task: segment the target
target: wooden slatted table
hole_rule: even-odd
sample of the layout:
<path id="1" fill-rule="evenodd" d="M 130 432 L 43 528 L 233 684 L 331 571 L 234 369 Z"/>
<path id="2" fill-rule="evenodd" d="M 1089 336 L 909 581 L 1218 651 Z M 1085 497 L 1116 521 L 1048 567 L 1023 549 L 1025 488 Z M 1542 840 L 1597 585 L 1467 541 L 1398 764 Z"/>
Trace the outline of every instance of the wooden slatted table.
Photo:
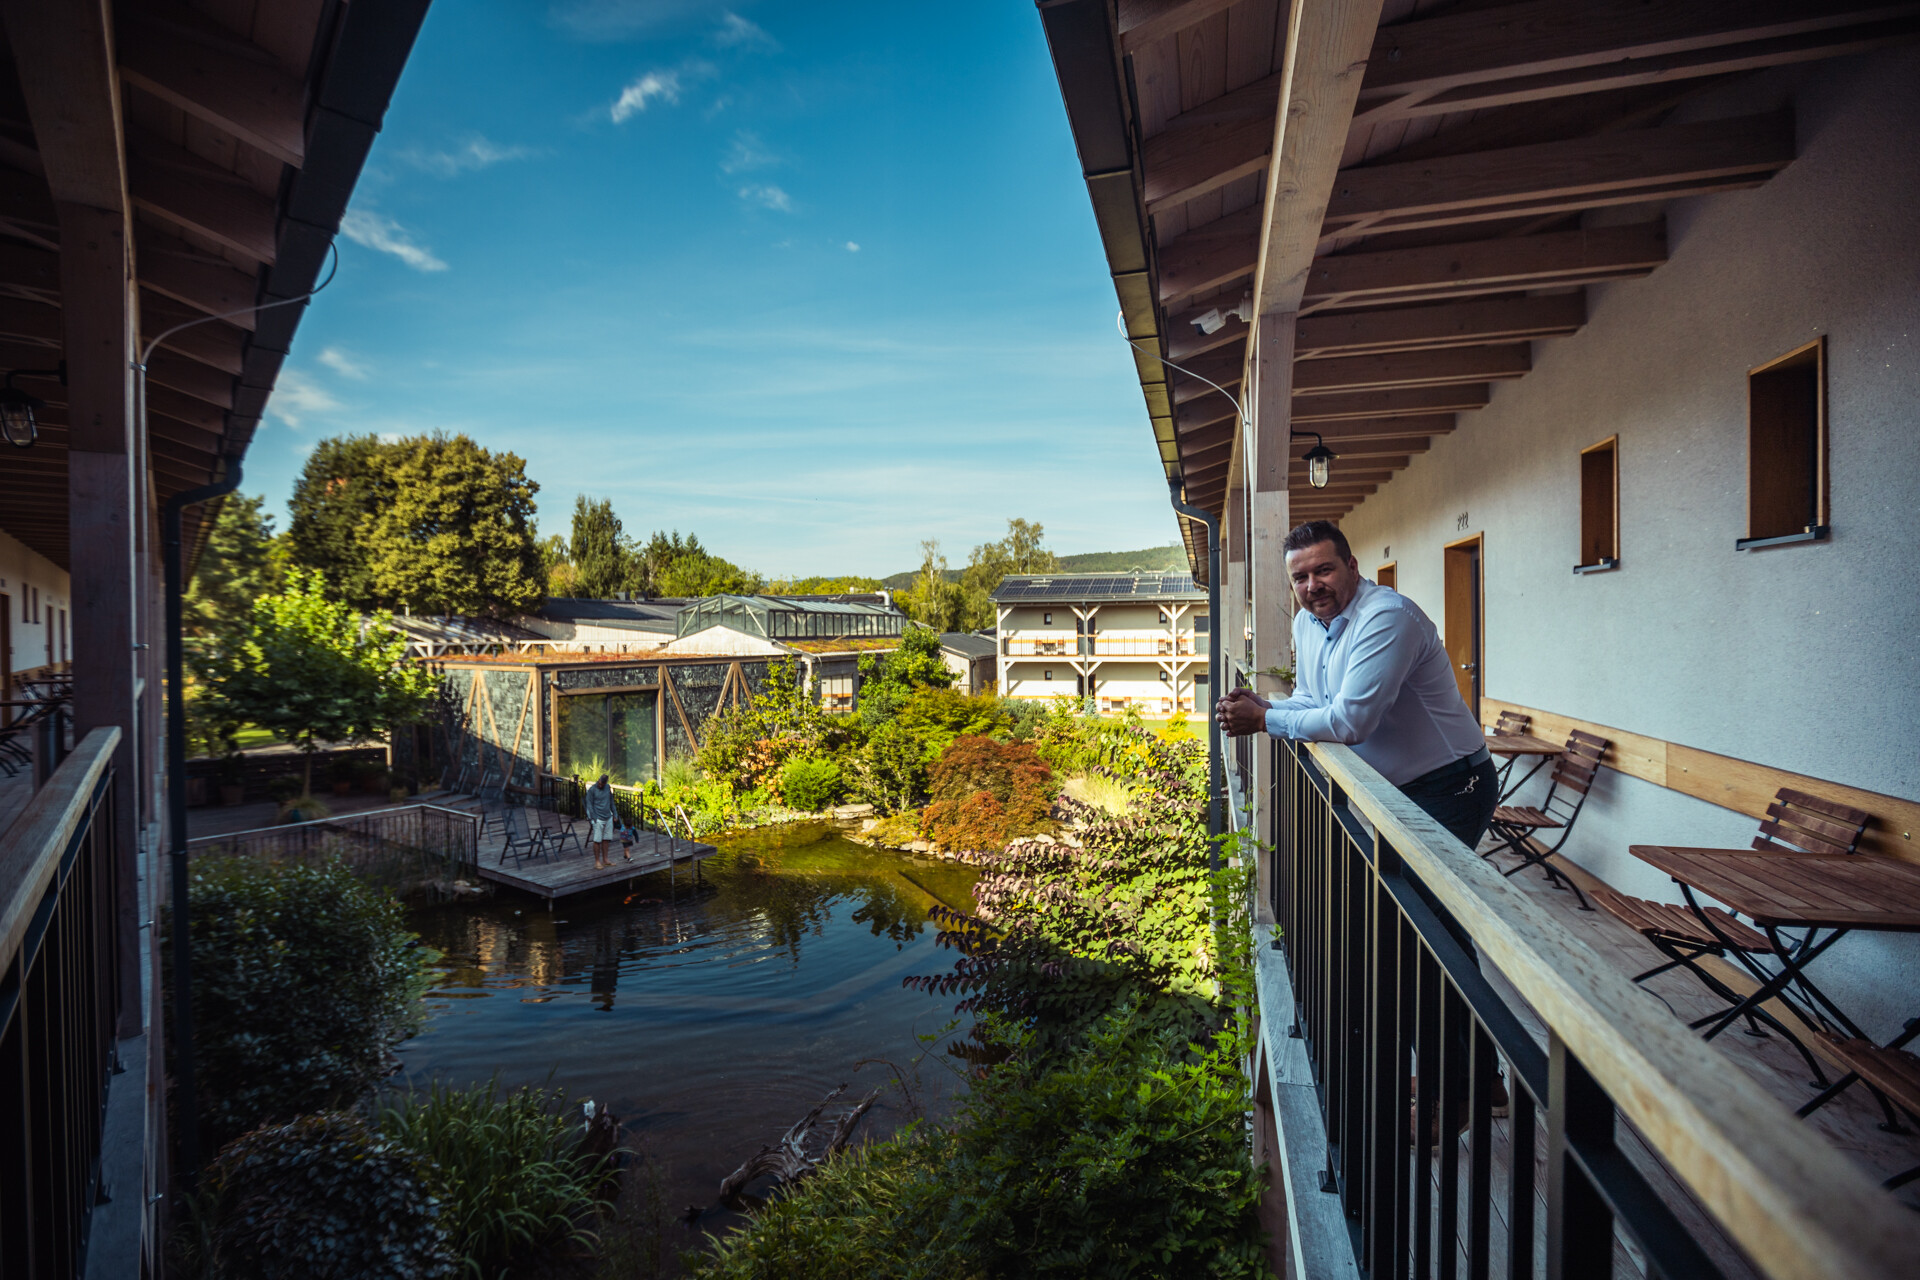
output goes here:
<path id="1" fill-rule="evenodd" d="M 1679 883 L 1689 906 L 1712 936 L 1721 937 L 1720 929 L 1694 896 L 1696 890 L 1753 921 L 1767 935 L 1781 964 L 1771 975 L 1755 967 L 1762 986 L 1722 1016 L 1707 1032 L 1709 1039 L 1753 1007 L 1778 995 L 1816 1032 L 1823 1029 L 1785 993 L 1794 987 L 1809 1005 L 1822 1010 L 1856 1039 L 1870 1039 L 1806 976 L 1805 967 L 1852 929 L 1920 933 L 1920 865 L 1873 855 L 1812 855 L 1767 853 L 1750 850 L 1639 845 L 1630 847 L 1632 855 L 1669 874 Z M 1798 940 L 1781 936 L 1780 929 L 1805 929 Z M 1728 954 L 1748 959 L 1738 948 L 1729 946 Z"/>
<path id="2" fill-rule="evenodd" d="M 1510 771 L 1515 757 L 1524 756 L 1536 756 L 1540 757 L 1522 779 L 1503 790 L 1502 800 L 1511 798 L 1550 759 L 1562 753 L 1564 746 L 1527 734 L 1510 735 L 1487 732 L 1485 739 L 1486 748 L 1491 754 L 1508 757 L 1506 769 Z"/>

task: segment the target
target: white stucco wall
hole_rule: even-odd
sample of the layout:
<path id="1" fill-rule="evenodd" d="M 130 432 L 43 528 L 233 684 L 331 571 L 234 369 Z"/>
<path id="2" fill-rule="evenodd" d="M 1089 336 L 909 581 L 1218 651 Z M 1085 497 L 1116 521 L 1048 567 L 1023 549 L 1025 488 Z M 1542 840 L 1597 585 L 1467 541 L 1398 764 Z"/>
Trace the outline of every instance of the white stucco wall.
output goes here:
<path id="1" fill-rule="evenodd" d="M 1363 567 L 1397 560 L 1400 590 L 1443 619 L 1443 543 L 1482 533 L 1486 592 L 1485 692 L 1490 696 L 1896 796 L 1920 797 L 1920 540 L 1913 507 L 1920 496 L 1920 142 L 1920 51 L 1911 48 L 1773 72 L 1690 105 L 1686 119 L 1742 114 L 1794 102 L 1800 155 L 1786 170 L 1755 190 L 1677 202 L 1667 210 L 1671 260 L 1649 278 L 1589 289 L 1589 324 L 1570 338 L 1535 342 L 1532 373 L 1494 388 L 1493 399 L 1341 522 Z M 1746 532 L 1746 371 L 1822 334 L 1828 335 L 1832 539 L 1738 553 L 1733 541 Z M 1676 901 L 1672 884 L 1625 852 L 1631 842 L 1739 846 L 1753 836 L 1753 819 L 1607 770 L 1568 849 L 1578 861 L 1627 891 Z M 1852 935 L 1823 965 L 1887 1033 L 1914 1012 L 1909 992 L 1920 979 L 1920 939 Z M 1621 569 L 1576 577 L 1580 449 L 1619 434 Z"/>
<path id="2" fill-rule="evenodd" d="M 67 621 L 67 646 L 64 658 L 59 650 L 58 611 L 70 611 L 69 575 L 54 563 L 0 529 L 0 593 L 7 596 L 12 654 L 10 670 L 23 671 L 48 665 L 48 635 L 54 639 L 54 662 L 72 659 L 73 622 L 70 612 Z M 38 621 L 27 621 L 23 608 L 30 595 L 30 587 L 39 589 Z"/>

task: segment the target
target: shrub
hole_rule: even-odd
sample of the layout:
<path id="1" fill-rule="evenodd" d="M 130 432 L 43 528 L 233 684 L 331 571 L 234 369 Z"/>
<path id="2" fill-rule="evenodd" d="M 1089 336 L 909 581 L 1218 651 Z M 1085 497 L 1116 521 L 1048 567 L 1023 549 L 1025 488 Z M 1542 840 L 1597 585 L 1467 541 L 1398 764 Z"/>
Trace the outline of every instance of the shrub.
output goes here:
<path id="1" fill-rule="evenodd" d="M 266 792 L 269 798 L 276 803 L 283 804 L 302 794 L 304 787 L 302 779 L 296 775 L 287 774 L 275 777 L 267 783 Z"/>
<path id="2" fill-rule="evenodd" d="M 998 697 L 988 694 L 970 696 L 952 688 L 929 686 L 918 687 L 908 696 L 895 717 L 898 723 L 925 741 L 929 759 L 938 759 L 959 736 L 973 735 L 1002 737 L 1014 721 Z"/>
<path id="3" fill-rule="evenodd" d="M 1011 838 L 1038 831 L 1045 823 L 1056 788 L 1051 771 L 1026 743 L 1000 743 L 980 735 L 959 737 L 930 770 L 930 802 L 923 817 L 923 829 L 929 837 L 949 849 L 1002 849 Z"/>
<path id="4" fill-rule="evenodd" d="M 193 957 L 192 988 L 201 1119 L 208 1148 L 255 1127 L 357 1102 L 388 1072 L 389 1047 L 415 1027 L 427 956 L 405 928 L 399 904 L 374 891 L 337 861 L 285 866 L 237 858 L 196 858 L 190 889 L 189 933 Z"/>
<path id="5" fill-rule="evenodd" d="M 1076 801 L 1110 815 L 1118 816 L 1126 814 L 1131 806 L 1131 790 L 1123 781 L 1108 774 L 1089 774 L 1067 779 L 1062 786 L 1062 792 Z"/>
<path id="6" fill-rule="evenodd" d="M 924 741 L 899 723 L 889 721 L 873 730 L 866 742 L 848 761 L 847 779 L 851 793 L 862 801 L 874 804 L 884 814 L 898 813 L 913 808 L 925 801 L 928 779 Z"/>
<path id="7" fill-rule="evenodd" d="M 437 1280 L 455 1273 L 430 1163 L 416 1152 L 382 1138 L 355 1114 L 325 1112 L 247 1134 L 226 1147 L 209 1166 L 201 1206 L 205 1275 L 215 1280 Z"/>
<path id="8" fill-rule="evenodd" d="M 500 1096 L 497 1079 L 483 1086 L 457 1091 L 435 1081 L 425 1096 L 407 1095 L 381 1111 L 378 1128 L 387 1139 L 426 1158 L 437 1169 L 444 1206 L 442 1219 L 450 1249 L 468 1273 L 483 1276 L 497 1276 L 518 1257 L 542 1245 L 592 1243 L 580 1222 L 594 1208 L 604 1169 L 603 1160 L 581 1149 L 579 1128 L 557 1110 L 564 1102 L 564 1092 L 525 1088 Z"/>
<path id="9" fill-rule="evenodd" d="M 854 1277 L 1266 1277 L 1265 1240 L 1256 1217 L 1262 1177 L 1247 1159 L 1245 1136 L 1246 1085 L 1229 1043 L 1196 1056 L 1176 1034 L 1151 1034 L 1124 1009 L 1095 1030 L 1088 1043 L 1052 1069 L 1023 1054 L 983 1076 L 946 1127 L 914 1131 L 838 1158 L 716 1246 L 716 1256 L 698 1274 L 709 1280 L 772 1280 L 789 1276 Z"/>
<path id="10" fill-rule="evenodd" d="M 834 761 L 815 758 L 795 757 L 787 761 L 782 770 L 781 785 L 785 803 L 792 808 L 817 812 L 835 802 L 842 795 L 843 787 L 840 767 Z"/>

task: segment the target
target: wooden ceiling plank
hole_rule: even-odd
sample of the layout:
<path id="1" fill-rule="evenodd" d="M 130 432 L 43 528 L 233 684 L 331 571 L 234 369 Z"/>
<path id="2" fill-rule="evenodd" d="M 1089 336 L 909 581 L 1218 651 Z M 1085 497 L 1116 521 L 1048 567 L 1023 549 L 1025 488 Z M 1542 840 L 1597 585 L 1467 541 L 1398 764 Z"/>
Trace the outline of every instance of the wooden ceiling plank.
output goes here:
<path id="1" fill-rule="evenodd" d="M 1328 445 L 1340 458 L 1360 458 L 1389 457 L 1425 452 L 1430 448 L 1430 438 L 1423 436 L 1400 436 L 1377 439 L 1362 439 L 1336 440 Z M 1295 439 L 1291 440 L 1289 452 L 1291 457 L 1301 457 L 1316 445 L 1314 439 Z"/>
<path id="2" fill-rule="evenodd" d="M 1268 161 L 1282 76 L 1273 74 L 1169 120 L 1163 132 L 1147 138 L 1142 148 L 1143 194 L 1149 214 L 1157 215 L 1169 206 L 1182 203 L 1264 169 Z"/>
<path id="3" fill-rule="evenodd" d="M 236 375 L 163 347 L 148 362 L 148 378 L 150 386 L 164 386 L 224 409 L 232 406 Z"/>
<path id="4" fill-rule="evenodd" d="M 1660 56 L 1757 40 L 1790 37 L 1914 12 L 1912 5 L 1840 0 L 1637 0 L 1629 5 L 1607 0 L 1526 0 L 1520 4 L 1462 10 L 1382 27 L 1374 39 L 1362 93 L 1366 101 L 1382 96 L 1430 95 L 1461 85 Z"/>
<path id="5" fill-rule="evenodd" d="M 1253 273 L 1257 259 L 1257 239 L 1262 214 L 1258 207 L 1250 207 L 1192 229 L 1168 242 L 1159 251 L 1159 280 L 1160 302 L 1169 307 L 1198 293 L 1228 285 Z"/>
<path id="6" fill-rule="evenodd" d="M 276 259 L 276 213 L 273 199 L 238 182 L 234 175 L 185 150 L 148 135 L 134 138 L 128 167 L 134 204 L 150 216 L 202 236 L 257 263 L 270 264 Z"/>
<path id="7" fill-rule="evenodd" d="M 242 373 L 245 333 L 220 320 L 208 323 L 196 324 L 164 339 L 160 345 L 234 376 Z M 159 334 L 178 325 L 203 318 L 198 312 L 183 310 L 178 303 L 144 288 L 140 292 L 140 327 L 143 346 Z"/>
<path id="8" fill-rule="evenodd" d="M 266 58 L 250 58 L 185 37 L 170 24 L 140 21 L 134 37 L 118 44 L 121 78 L 187 113 L 290 166 L 299 167 L 304 163 L 304 86 Z"/>
<path id="9" fill-rule="evenodd" d="M 14 0 L 3 7 L 5 29 L 50 193 L 56 202 L 114 211 L 126 210 L 128 185 L 120 99 L 111 61 L 112 34 L 107 25 L 107 4 L 38 4 Z"/>
<path id="10" fill-rule="evenodd" d="M 1342 171 L 1328 204 L 1324 234 L 1349 233 L 1363 225 L 1371 231 L 1391 221 L 1394 229 L 1444 224 L 1455 219 L 1416 216 L 1475 210 L 1484 218 L 1612 203 L 1636 188 L 1684 184 L 1692 188 L 1777 172 L 1794 158 L 1794 126 L 1790 112 L 1771 113 L 1658 128 L 1599 133 L 1592 136 Z"/>
<path id="11" fill-rule="evenodd" d="M 1566 336 L 1578 330 L 1586 321 L 1586 300 L 1583 291 L 1559 295 L 1479 300 L 1442 305 L 1392 309 L 1374 309 L 1347 314 L 1303 316 L 1296 324 L 1296 360 L 1477 344 L 1497 341 Z"/>
<path id="12" fill-rule="evenodd" d="M 1668 258 L 1664 219 L 1655 222 L 1385 251 L 1334 255 L 1314 261 L 1302 300 L 1400 295 L 1417 288 L 1441 289 L 1501 285 L 1518 288 L 1590 270 L 1651 272 Z"/>
<path id="13" fill-rule="evenodd" d="M 1371 391 L 1315 396 L 1297 396 L 1292 399 L 1291 418 L 1295 424 L 1353 419 L 1371 419 L 1424 416 L 1483 408 L 1490 399 L 1488 384 L 1481 383 Z"/>
<path id="14" fill-rule="evenodd" d="M 57 363 L 65 338 L 63 321 L 59 308 L 45 303 L 17 298 L 0 298 L 0 340 L 46 346 L 48 363 Z"/>
<path id="15" fill-rule="evenodd" d="M 1451 413 L 1392 417 L 1327 420 L 1314 422 L 1303 428 L 1321 436 L 1335 449 L 1345 445 L 1378 440 L 1389 440 L 1414 435 L 1426 437 L 1449 434 L 1456 429 L 1458 415 Z"/>
<path id="16" fill-rule="evenodd" d="M 1295 364 L 1292 387 L 1297 396 L 1357 390 L 1519 378 L 1531 370 L 1530 345 L 1520 343 L 1494 346 L 1469 346 L 1354 356 L 1299 362 Z"/>
<path id="17" fill-rule="evenodd" d="M 226 315 L 226 322 L 251 332 L 257 320 L 251 311 L 242 310 L 254 306 L 258 296 L 258 276 L 192 252 L 187 244 L 144 228 L 139 238 L 138 276 L 143 287 L 208 315 Z M 162 248 L 148 243 L 152 240 L 166 241 L 170 247 Z"/>
<path id="18" fill-rule="evenodd" d="M 1117 28 L 1123 52 L 1131 52 L 1142 46 L 1164 40 L 1229 8 L 1240 0 L 1119 0 L 1117 11 Z"/>
<path id="19" fill-rule="evenodd" d="M 1169 323 L 1169 359 L 1183 363 L 1195 356 L 1237 343 L 1244 343 L 1251 327 L 1236 317 L 1223 317 L 1224 324 L 1211 335 L 1201 333 L 1193 324 L 1193 320 L 1208 311 L 1236 305 L 1237 299 L 1221 297 L 1195 304 L 1186 311 L 1173 317 Z"/>

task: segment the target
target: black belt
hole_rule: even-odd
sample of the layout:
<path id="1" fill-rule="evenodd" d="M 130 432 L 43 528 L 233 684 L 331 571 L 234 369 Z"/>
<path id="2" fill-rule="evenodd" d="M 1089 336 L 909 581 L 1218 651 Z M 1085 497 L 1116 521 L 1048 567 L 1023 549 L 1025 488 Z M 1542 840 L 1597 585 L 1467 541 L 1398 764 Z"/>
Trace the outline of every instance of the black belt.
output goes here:
<path id="1" fill-rule="evenodd" d="M 1406 786 L 1412 786 L 1417 784 L 1443 782 L 1453 777 L 1462 776 L 1491 761 L 1491 754 L 1485 746 L 1481 746 L 1472 753 L 1449 764 L 1435 769 L 1412 780 Z"/>

